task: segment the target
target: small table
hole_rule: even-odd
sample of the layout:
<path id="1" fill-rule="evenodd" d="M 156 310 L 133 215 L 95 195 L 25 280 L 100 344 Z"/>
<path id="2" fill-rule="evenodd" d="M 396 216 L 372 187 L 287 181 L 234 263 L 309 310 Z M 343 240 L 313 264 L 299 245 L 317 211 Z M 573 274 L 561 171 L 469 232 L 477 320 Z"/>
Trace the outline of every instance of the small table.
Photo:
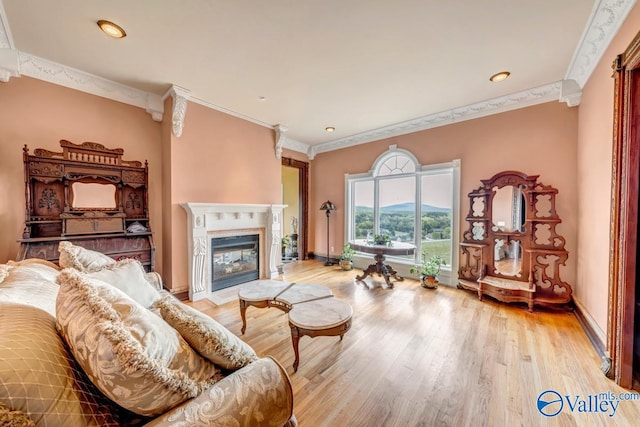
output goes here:
<path id="1" fill-rule="evenodd" d="M 416 246 L 408 243 L 398 242 L 393 242 L 393 246 L 371 244 L 364 240 L 356 240 L 349 243 L 352 248 L 357 251 L 374 254 L 374 259 L 376 263 L 369 265 L 362 275 L 356 276 L 356 280 L 361 281 L 373 273 L 383 276 L 389 288 L 393 288 L 393 284 L 389 278 L 392 277 L 399 281 L 404 280 L 392 267 L 384 263 L 385 259 L 385 255 L 414 255 Z"/>
<path id="2" fill-rule="evenodd" d="M 344 334 L 350 329 L 352 316 L 353 312 L 351 306 L 346 302 L 336 298 L 327 298 L 301 303 L 295 307 L 295 309 L 289 312 L 289 323 L 291 330 L 292 340 L 295 356 L 293 367 L 296 373 L 299 363 L 299 357 L 298 346 L 300 338 L 305 335 L 311 338 L 318 336 L 340 336 L 340 340 L 342 341 Z"/>
<path id="3" fill-rule="evenodd" d="M 340 336 L 341 341 L 345 333 L 351 328 L 352 308 L 348 303 L 333 297 L 332 291 L 325 286 L 314 284 L 290 284 L 273 280 L 260 280 L 252 283 L 240 290 L 238 294 L 241 316 L 243 324 L 241 331 L 243 335 L 246 330 L 246 311 L 249 306 L 260 308 L 275 307 L 289 314 L 289 325 L 291 329 L 292 340 L 295 356 L 293 367 L 296 373 L 299 365 L 299 355 L 298 346 L 300 338 L 306 335 L 312 338 L 318 336 Z"/>

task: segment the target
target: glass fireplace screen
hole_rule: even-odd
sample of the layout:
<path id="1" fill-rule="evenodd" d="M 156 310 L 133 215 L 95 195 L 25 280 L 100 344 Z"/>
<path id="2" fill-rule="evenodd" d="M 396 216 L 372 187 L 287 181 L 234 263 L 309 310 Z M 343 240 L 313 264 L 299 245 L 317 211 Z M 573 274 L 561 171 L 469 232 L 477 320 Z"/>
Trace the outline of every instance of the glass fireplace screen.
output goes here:
<path id="1" fill-rule="evenodd" d="M 212 290 L 215 291 L 259 278 L 259 235 L 244 235 L 242 236 L 233 236 L 213 238 L 211 242 L 212 248 Z"/>

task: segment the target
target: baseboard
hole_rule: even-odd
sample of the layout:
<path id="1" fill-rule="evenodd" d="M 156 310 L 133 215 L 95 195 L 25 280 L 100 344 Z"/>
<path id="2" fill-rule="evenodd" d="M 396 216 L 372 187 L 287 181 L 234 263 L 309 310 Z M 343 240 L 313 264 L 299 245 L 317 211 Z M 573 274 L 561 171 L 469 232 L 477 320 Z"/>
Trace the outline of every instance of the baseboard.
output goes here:
<path id="1" fill-rule="evenodd" d="M 181 301 L 185 301 L 189 299 L 189 295 L 188 291 L 184 291 L 182 292 L 181 292 L 173 294 L 175 297 Z"/>
<path id="2" fill-rule="evenodd" d="M 581 303 L 574 298 L 573 302 L 574 302 L 576 308 L 574 312 L 576 317 L 586 334 L 602 362 L 601 370 L 606 376 L 610 378 L 611 372 L 611 360 L 607 351 L 605 342 L 606 338 L 605 334 L 584 308 Z"/>

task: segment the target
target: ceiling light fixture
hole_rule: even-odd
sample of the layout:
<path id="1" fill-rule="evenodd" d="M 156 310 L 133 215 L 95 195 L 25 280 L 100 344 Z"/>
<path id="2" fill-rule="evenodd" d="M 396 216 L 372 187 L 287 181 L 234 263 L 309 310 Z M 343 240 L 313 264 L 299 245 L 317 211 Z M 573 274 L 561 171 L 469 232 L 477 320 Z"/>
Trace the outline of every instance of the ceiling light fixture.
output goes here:
<path id="1" fill-rule="evenodd" d="M 110 21 L 104 20 L 100 20 L 96 23 L 104 33 L 111 37 L 116 38 L 123 38 L 127 35 L 123 28 L 114 23 Z"/>
<path id="2" fill-rule="evenodd" d="M 489 80 L 493 82 L 500 82 L 505 80 L 510 76 L 510 72 L 506 71 L 504 71 L 495 74 L 491 76 Z"/>
<path id="3" fill-rule="evenodd" d="M 335 127 L 334 127 L 328 126 L 330 127 L 326 127 L 325 130 L 327 132 L 333 132 L 335 131 Z"/>
<path id="4" fill-rule="evenodd" d="M 259 96 L 258 99 L 260 101 L 266 101 L 267 99 L 267 97 L 265 96 Z"/>

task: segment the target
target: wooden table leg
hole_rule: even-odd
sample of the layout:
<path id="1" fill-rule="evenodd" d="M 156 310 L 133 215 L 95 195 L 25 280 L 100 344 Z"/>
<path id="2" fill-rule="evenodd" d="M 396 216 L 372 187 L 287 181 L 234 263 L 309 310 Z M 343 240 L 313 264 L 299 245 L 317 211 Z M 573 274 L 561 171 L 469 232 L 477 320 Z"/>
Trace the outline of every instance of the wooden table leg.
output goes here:
<path id="1" fill-rule="evenodd" d="M 244 336 L 244 334 L 246 330 L 246 312 L 248 305 L 246 301 L 240 298 L 239 302 L 241 318 L 242 318 L 242 325 L 241 332 Z"/>
<path id="2" fill-rule="evenodd" d="M 360 281 L 364 281 L 363 280 L 370 275 L 371 275 L 377 271 L 377 264 L 371 264 L 366 268 L 368 269 L 364 270 L 362 275 L 360 275 L 356 276 L 356 280 Z"/>
<path id="3" fill-rule="evenodd" d="M 291 330 L 292 342 L 294 351 L 295 359 L 293 365 L 294 372 L 297 372 L 297 369 L 299 365 L 299 348 L 300 330 L 295 326 L 291 324 L 290 323 Z"/>
<path id="4" fill-rule="evenodd" d="M 299 365 L 299 341 L 301 337 L 306 335 L 312 338 L 319 336 L 340 336 L 340 341 L 342 341 L 344 335 L 351 327 L 352 321 L 351 317 L 339 325 L 325 329 L 307 329 L 301 328 L 295 325 L 290 321 L 289 324 L 290 325 L 295 358 L 293 366 L 295 373 Z"/>

